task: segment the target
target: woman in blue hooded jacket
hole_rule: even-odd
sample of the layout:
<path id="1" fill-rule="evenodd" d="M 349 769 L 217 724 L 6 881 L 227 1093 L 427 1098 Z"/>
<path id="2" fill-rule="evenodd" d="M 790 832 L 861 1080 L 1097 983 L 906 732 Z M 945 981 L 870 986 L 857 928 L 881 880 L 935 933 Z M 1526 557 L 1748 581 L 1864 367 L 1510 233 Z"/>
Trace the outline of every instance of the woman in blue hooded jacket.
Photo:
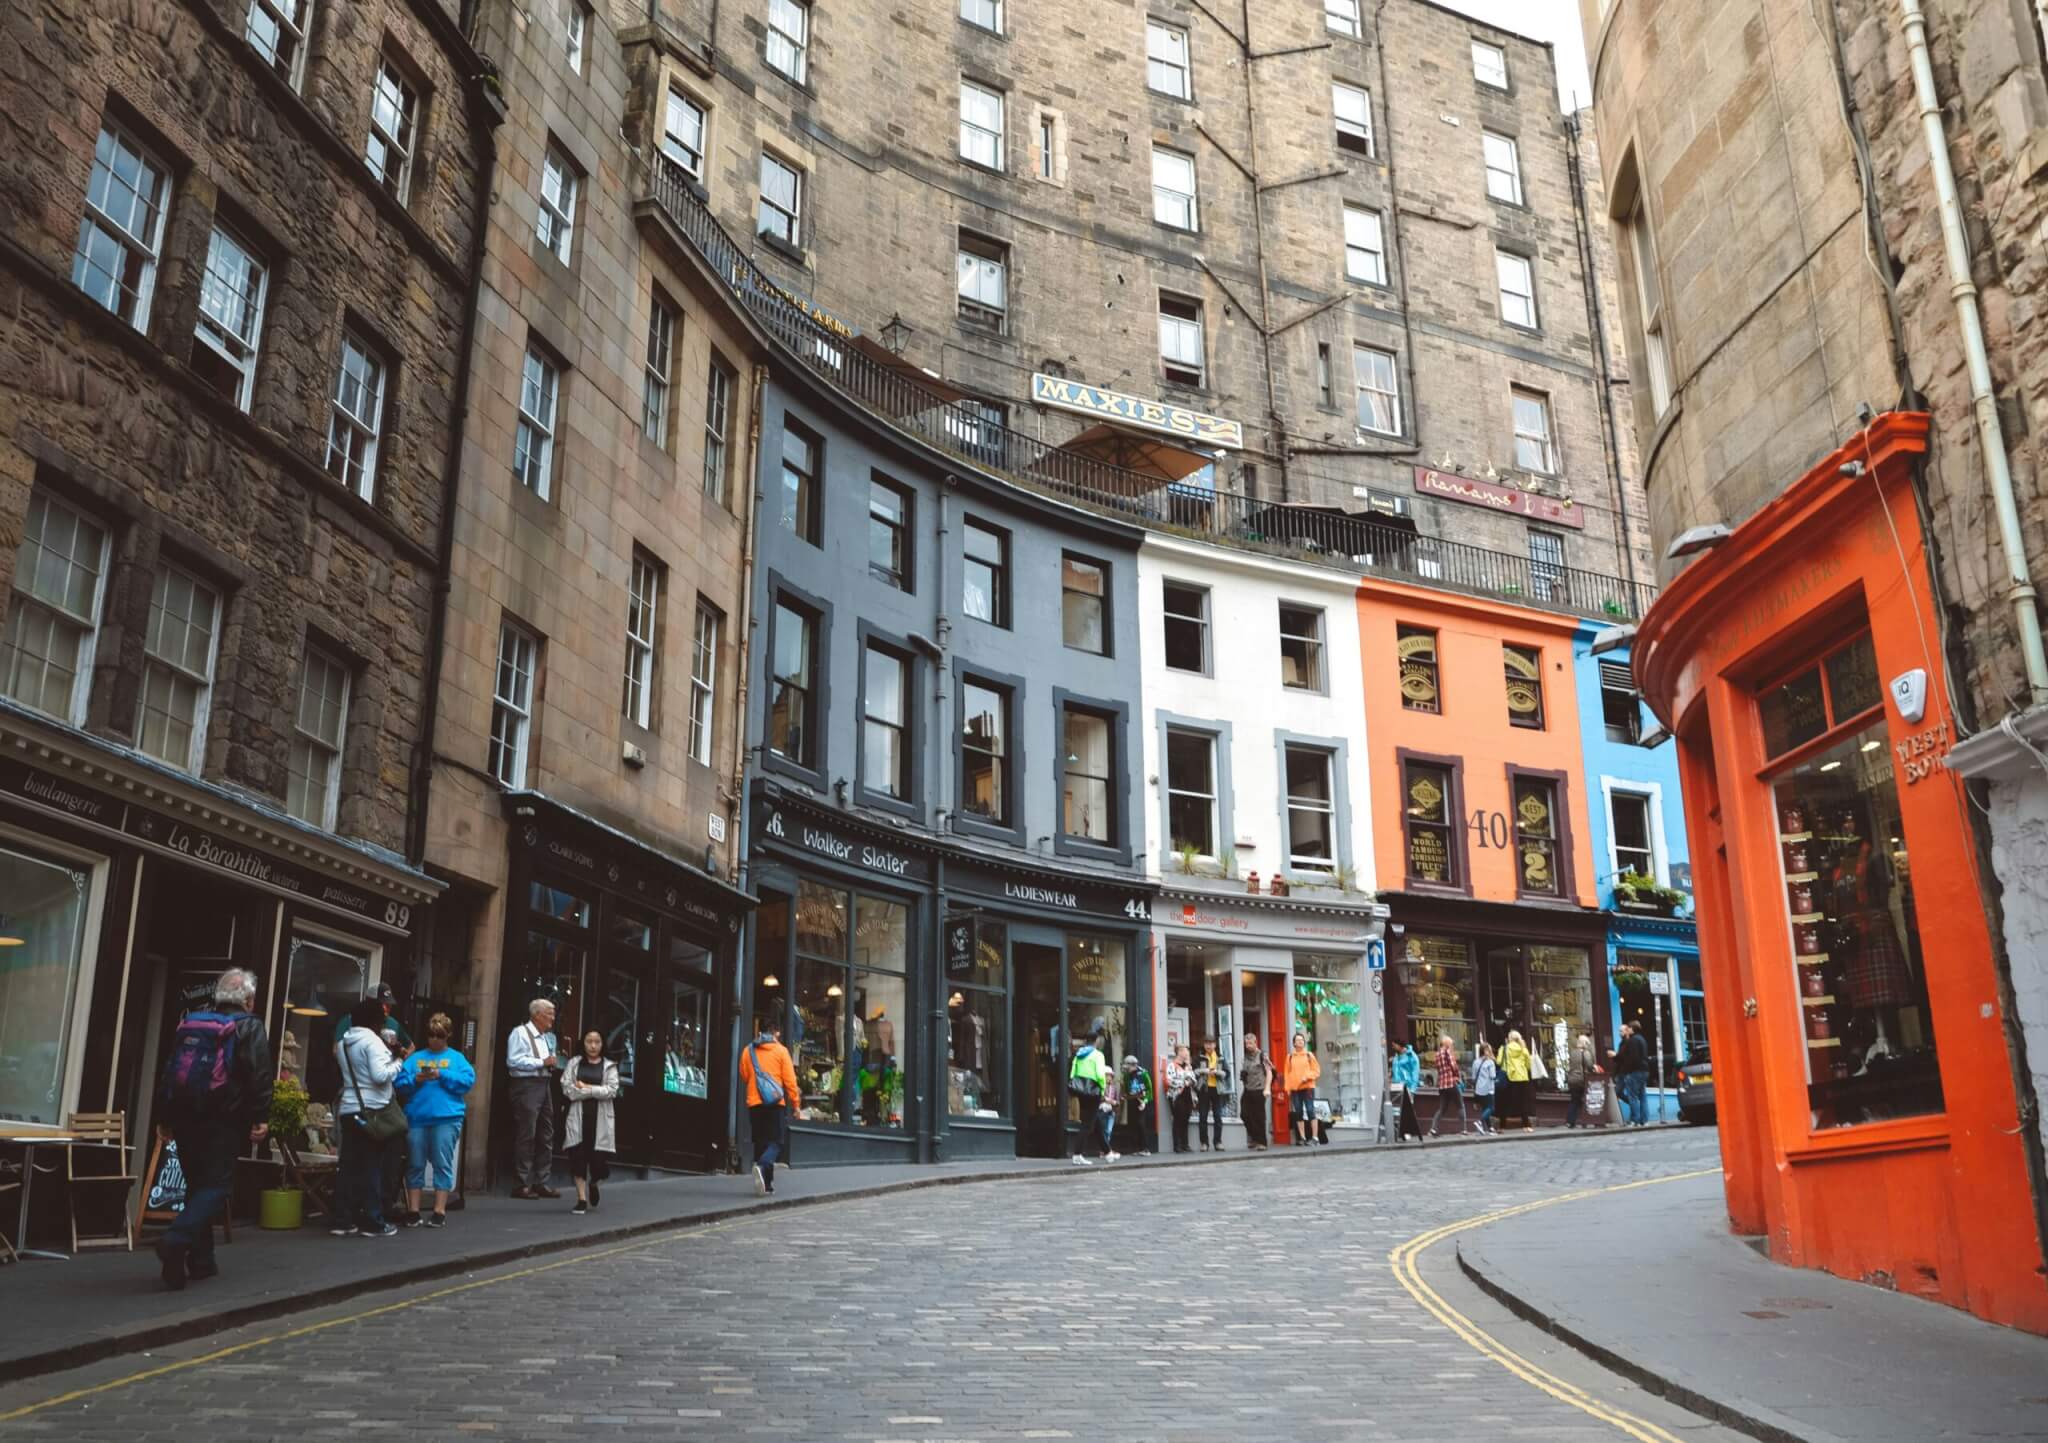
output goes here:
<path id="1" fill-rule="evenodd" d="M 409 1117 L 407 1190 L 409 1211 L 408 1226 L 445 1226 L 448 1195 L 454 1184 L 454 1167 L 466 1110 L 465 1096 L 476 1080 L 472 1063 L 448 1044 L 454 1027 L 448 1015 L 435 1013 L 428 1021 L 426 1049 L 408 1054 L 395 1085 Z M 434 1211 L 429 1215 L 421 1215 L 422 1192 L 430 1186 L 434 1192 Z"/>

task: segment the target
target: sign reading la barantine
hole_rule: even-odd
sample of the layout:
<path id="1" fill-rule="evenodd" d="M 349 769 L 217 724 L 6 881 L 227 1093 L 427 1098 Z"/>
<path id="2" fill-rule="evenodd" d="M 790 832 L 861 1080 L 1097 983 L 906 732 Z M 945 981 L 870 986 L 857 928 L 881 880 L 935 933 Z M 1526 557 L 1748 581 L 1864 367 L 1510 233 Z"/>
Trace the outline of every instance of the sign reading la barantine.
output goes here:
<path id="1" fill-rule="evenodd" d="M 1241 422 L 1035 372 L 1032 379 L 1034 402 L 1068 410 L 1118 420 L 1187 440 L 1198 445 L 1241 449 L 1245 441 Z"/>

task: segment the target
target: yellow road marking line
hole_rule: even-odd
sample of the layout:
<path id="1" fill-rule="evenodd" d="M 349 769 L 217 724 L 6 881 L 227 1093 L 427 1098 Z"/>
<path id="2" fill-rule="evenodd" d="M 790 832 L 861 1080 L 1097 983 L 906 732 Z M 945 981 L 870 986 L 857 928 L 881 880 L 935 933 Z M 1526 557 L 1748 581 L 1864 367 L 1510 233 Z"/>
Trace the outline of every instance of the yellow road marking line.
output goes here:
<path id="1" fill-rule="evenodd" d="M 683 1228 L 665 1235 L 645 1236 L 627 1243 L 595 1251 L 579 1251 L 572 1257 L 440 1288 L 424 1294 L 363 1311 L 240 1342 L 195 1357 L 163 1365 L 31 1403 L 0 1414 L 0 1423 L 12 1421 L 61 1405 L 222 1360 L 249 1351 L 412 1308 L 425 1303 L 598 1260 L 703 1235 L 758 1220 L 759 1214 Z"/>
<path id="2" fill-rule="evenodd" d="M 1390 1251 L 1389 1260 L 1398 1281 L 1423 1308 L 1470 1347 L 1535 1388 L 1610 1425 L 1641 1443 L 1681 1443 L 1680 1439 L 1663 1428 L 1595 1398 L 1592 1394 L 1541 1368 L 1498 1341 L 1441 1297 L 1420 1275 L 1416 1261 L 1428 1248 L 1454 1235 L 1533 1211 L 1581 1199 L 1718 1174 L 1716 1167 L 1575 1192 L 1499 1210 L 1435 1228 L 1406 1241 Z"/>

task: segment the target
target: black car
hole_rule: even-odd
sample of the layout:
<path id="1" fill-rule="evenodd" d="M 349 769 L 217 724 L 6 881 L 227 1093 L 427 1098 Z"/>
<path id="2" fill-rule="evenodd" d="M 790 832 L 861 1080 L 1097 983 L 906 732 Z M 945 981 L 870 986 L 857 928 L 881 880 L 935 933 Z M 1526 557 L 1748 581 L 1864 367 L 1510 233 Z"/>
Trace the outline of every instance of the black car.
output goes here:
<path id="1" fill-rule="evenodd" d="M 1681 1120 L 1690 1123 L 1712 1123 L 1715 1119 L 1715 1097 L 1713 1068 L 1708 1048 L 1701 1045 L 1678 1070 L 1678 1107 Z"/>

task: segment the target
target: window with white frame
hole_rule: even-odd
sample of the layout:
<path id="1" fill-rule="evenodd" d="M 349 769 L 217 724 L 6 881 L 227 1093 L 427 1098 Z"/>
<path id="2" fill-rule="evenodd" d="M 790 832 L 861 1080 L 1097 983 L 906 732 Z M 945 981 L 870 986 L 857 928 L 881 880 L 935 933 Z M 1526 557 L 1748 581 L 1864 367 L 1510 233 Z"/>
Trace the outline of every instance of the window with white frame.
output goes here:
<path id="1" fill-rule="evenodd" d="M 960 83 L 960 119 L 959 152 L 962 158 L 992 170 L 1002 170 L 1004 166 L 1004 97 L 1000 92 L 964 79 Z"/>
<path id="2" fill-rule="evenodd" d="M 863 660 L 861 785 L 868 791 L 897 800 L 908 798 L 910 756 L 909 734 L 910 664 L 906 657 L 892 649 L 871 642 L 865 647 Z"/>
<path id="3" fill-rule="evenodd" d="M 1177 229 L 1191 231 L 1198 229 L 1198 214 L 1195 164 L 1192 156 L 1156 145 L 1152 153 L 1152 184 L 1155 221 Z"/>
<path id="4" fill-rule="evenodd" d="M 591 13 L 589 7 L 580 0 L 560 0 L 563 26 L 565 58 L 572 73 L 581 74 L 583 70 L 588 29 Z"/>
<path id="5" fill-rule="evenodd" d="M 1009 248 L 1003 244 L 963 231 L 959 233 L 957 254 L 958 310 L 961 319 L 979 328 L 1001 333 L 1005 329 L 1007 314 L 1007 277 Z"/>
<path id="6" fill-rule="evenodd" d="M 1363 345 L 1354 345 L 1354 375 L 1357 392 L 1357 424 L 1360 430 L 1398 436 L 1402 429 L 1402 408 L 1396 361 L 1393 352 Z"/>
<path id="7" fill-rule="evenodd" d="M 1319 608 L 1294 605 L 1283 602 L 1278 606 L 1278 624 L 1282 685 L 1289 689 L 1320 691 L 1325 687 L 1324 666 L 1324 612 Z"/>
<path id="8" fill-rule="evenodd" d="M 1094 710 L 1070 703 L 1061 707 L 1061 804 L 1060 833 L 1065 837 L 1109 846 L 1116 841 L 1116 812 L 1113 770 L 1114 738 L 1112 717 Z"/>
<path id="9" fill-rule="evenodd" d="M 218 225 L 211 233 L 201 284 L 192 363 L 194 370 L 213 388 L 245 412 L 249 408 L 258 353 L 268 268 L 241 239 Z"/>
<path id="10" fill-rule="evenodd" d="M 1002 0 L 959 0 L 959 15 L 962 20 L 986 30 L 1000 34 L 1002 30 L 1003 12 Z"/>
<path id="11" fill-rule="evenodd" d="M 1500 312 L 1502 319 L 1509 324 L 1533 330 L 1538 328 L 1538 315 L 1533 279 L 1533 262 L 1529 257 L 1508 251 L 1496 250 L 1495 254 Z"/>
<path id="12" fill-rule="evenodd" d="M 1512 138 L 1489 131 L 1481 134 L 1487 194 L 1493 199 L 1518 205 L 1523 201 L 1517 142 Z"/>
<path id="13" fill-rule="evenodd" d="M 1186 29 L 1148 18 L 1146 25 L 1147 49 L 1147 85 L 1152 91 L 1185 100 L 1191 98 L 1191 75 L 1189 59 L 1189 38 Z"/>
<path id="14" fill-rule="evenodd" d="M 1210 592 L 1207 587 L 1164 579 L 1162 589 L 1165 665 L 1171 669 L 1207 674 L 1210 663 Z"/>
<path id="15" fill-rule="evenodd" d="M 111 125 L 103 124 L 98 136 L 72 267 L 72 280 L 84 293 L 140 331 L 146 331 L 170 191 L 168 172 L 137 143 Z"/>
<path id="16" fill-rule="evenodd" d="M 530 634 L 510 621 L 502 621 L 498 646 L 487 770 L 503 786 L 518 790 L 526 785 L 539 642 Z"/>
<path id="17" fill-rule="evenodd" d="M 658 623 L 664 586 L 663 568 L 650 556 L 636 547 L 631 558 L 626 625 L 626 644 L 622 712 L 635 726 L 651 729 L 657 680 L 656 665 Z"/>
<path id="18" fill-rule="evenodd" d="M 1559 470 L 1558 457 L 1553 437 L 1550 398 L 1542 393 L 1521 388 L 1511 388 L 1516 465 L 1520 469 L 1544 475 L 1554 474 Z"/>
<path id="19" fill-rule="evenodd" d="M 1507 89 L 1509 83 L 1506 53 L 1502 47 L 1474 38 L 1471 42 L 1471 52 L 1474 76 L 1480 83 L 1496 89 Z"/>
<path id="20" fill-rule="evenodd" d="M 678 314 L 657 289 L 650 294 L 650 309 L 644 369 L 642 433 L 659 447 L 667 444 L 672 382 L 673 344 Z"/>
<path id="21" fill-rule="evenodd" d="M 329 407 L 327 419 L 327 474 L 368 502 L 377 482 L 377 432 L 384 419 L 384 364 L 367 344 L 344 330 L 341 339 L 341 364 L 335 368 L 333 404 Z"/>
<path id="22" fill-rule="evenodd" d="M 1672 388 L 1665 323 L 1655 242 L 1645 202 L 1639 189 L 1623 220 L 1634 274 L 1639 326 L 1645 349 L 1653 417 L 1661 417 L 1672 402 Z"/>
<path id="23" fill-rule="evenodd" d="M 512 470 L 520 483 L 543 500 L 550 499 L 552 487 L 552 466 L 560 373 L 554 363 L 530 343 L 523 363 L 519 410 Z"/>
<path id="24" fill-rule="evenodd" d="M 806 83 L 810 16 L 809 5 L 801 0 L 768 0 L 765 55 L 769 65 L 799 84 Z"/>
<path id="25" fill-rule="evenodd" d="M 1643 794 L 1616 790 L 1609 794 L 1610 822 L 1614 867 L 1617 876 L 1632 873 L 1647 880 L 1658 881 L 1652 827 L 1650 798 Z"/>
<path id="26" fill-rule="evenodd" d="M 661 149 L 664 154 L 701 183 L 704 179 L 703 166 L 708 118 L 706 110 L 692 98 L 676 88 L 668 90 Z"/>
<path id="27" fill-rule="evenodd" d="M 710 766 L 715 718 L 717 651 L 722 619 L 721 612 L 700 596 L 696 609 L 692 654 L 689 753 L 692 760 L 702 765 Z"/>
<path id="28" fill-rule="evenodd" d="M 1326 27 L 1329 31 L 1353 38 L 1359 38 L 1362 32 L 1359 0 L 1324 0 L 1325 19 Z"/>
<path id="29" fill-rule="evenodd" d="M 1216 737 L 1210 733 L 1169 727 L 1165 743 L 1169 849 L 1211 858 L 1218 855 L 1218 808 L 1219 792 L 1216 762 Z"/>
<path id="30" fill-rule="evenodd" d="M 1332 82 L 1332 101 L 1337 143 L 1342 148 L 1370 156 L 1374 151 L 1370 96 L 1368 90 L 1341 82 Z"/>
<path id="31" fill-rule="evenodd" d="M 293 817 L 330 831 L 336 824 L 351 670 L 339 660 L 308 643 L 302 659 L 300 687 L 289 756 L 286 808 Z"/>
<path id="32" fill-rule="evenodd" d="M 706 494 L 723 504 L 725 499 L 727 470 L 727 440 L 731 423 L 731 403 L 736 377 L 734 372 L 714 353 L 708 368 L 705 419 L 703 487 Z"/>
<path id="33" fill-rule="evenodd" d="M 1158 320 L 1160 354 L 1166 381 L 1185 386 L 1201 387 L 1205 379 L 1205 355 L 1202 305 L 1198 300 L 1161 293 Z"/>
<path id="34" fill-rule="evenodd" d="M 1337 867 L 1332 753 L 1320 748 L 1288 744 L 1284 746 L 1288 864 L 1292 870 L 1331 872 Z"/>
<path id="35" fill-rule="evenodd" d="M 1640 743 L 1642 733 L 1640 697 L 1634 686 L 1631 663 L 1602 661 L 1599 667 L 1604 733 L 1607 741 L 1634 746 Z"/>
<path id="36" fill-rule="evenodd" d="M 245 38 L 258 55 L 295 91 L 301 86 L 313 0 L 249 0 L 245 24 Z"/>
<path id="37" fill-rule="evenodd" d="M 802 172 L 764 151 L 761 157 L 760 178 L 760 202 L 757 220 L 758 233 L 794 248 L 799 246 L 801 230 Z"/>
<path id="38" fill-rule="evenodd" d="M 369 132 L 365 159 L 375 179 L 402 204 L 408 200 L 413 156 L 416 148 L 419 104 L 417 92 L 389 56 L 380 58 L 373 85 Z"/>
<path id="39" fill-rule="evenodd" d="M 543 247 L 566 264 L 572 257 L 573 232 L 580 181 L 576 168 L 559 146 L 550 143 L 544 152 L 536 227 L 536 235 Z"/>
<path id="40" fill-rule="evenodd" d="M 135 733 L 137 749 L 183 771 L 198 772 L 204 754 L 204 734 L 216 658 L 220 616 L 219 594 L 180 568 L 161 565 L 155 576 L 144 643 L 144 667 Z"/>
<path id="41" fill-rule="evenodd" d="M 83 722 L 104 598 L 110 534 L 95 521 L 38 489 L 31 496 L 17 553 L 4 647 L 0 647 L 0 689 L 15 701 L 77 726 Z"/>
<path id="42" fill-rule="evenodd" d="M 1348 279 L 1379 286 L 1388 284 L 1382 218 L 1377 211 L 1349 204 L 1343 207 L 1345 238 L 1346 275 Z"/>

